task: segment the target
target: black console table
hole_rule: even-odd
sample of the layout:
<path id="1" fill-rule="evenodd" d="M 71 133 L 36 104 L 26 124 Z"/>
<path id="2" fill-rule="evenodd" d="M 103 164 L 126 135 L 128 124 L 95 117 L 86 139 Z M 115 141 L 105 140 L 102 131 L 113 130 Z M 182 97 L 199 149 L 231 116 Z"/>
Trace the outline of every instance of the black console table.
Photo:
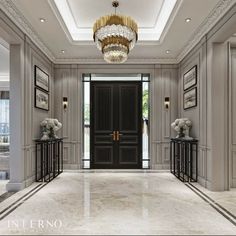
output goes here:
<path id="1" fill-rule="evenodd" d="M 197 182 L 198 174 L 198 140 L 194 139 L 190 140 L 178 138 L 172 138 L 170 142 L 170 170 L 172 174 L 173 174 L 179 179 L 184 182 Z"/>
<path id="2" fill-rule="evenodd" d="M 36 156 L 35 165 L 36 171 L 35 178 L 36 182 L 49 182 L 63 172 L 63 141 L 62 137 L 57 139 L 41 140 L 39 139 L 35 141 L 36 143 Z"/>

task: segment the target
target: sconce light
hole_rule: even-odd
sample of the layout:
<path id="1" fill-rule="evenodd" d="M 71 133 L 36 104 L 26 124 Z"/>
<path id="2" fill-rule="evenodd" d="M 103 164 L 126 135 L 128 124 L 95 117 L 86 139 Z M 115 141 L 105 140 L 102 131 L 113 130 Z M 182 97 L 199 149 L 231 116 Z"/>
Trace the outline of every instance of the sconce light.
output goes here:
<path id="1" fill-rule="evenodd" d="M 63 106 L 64 110 L 66 110 L 68 106 L 68 98 L 67 97 L 63 97 Z"/>
<path id="2" fill-rule="evenodd" d="M 165 102 L 164 102 L 166 110 L 167 109 L 169 109 L 170 103 L 170 98 L 169 97 L 165 97 Z"/>

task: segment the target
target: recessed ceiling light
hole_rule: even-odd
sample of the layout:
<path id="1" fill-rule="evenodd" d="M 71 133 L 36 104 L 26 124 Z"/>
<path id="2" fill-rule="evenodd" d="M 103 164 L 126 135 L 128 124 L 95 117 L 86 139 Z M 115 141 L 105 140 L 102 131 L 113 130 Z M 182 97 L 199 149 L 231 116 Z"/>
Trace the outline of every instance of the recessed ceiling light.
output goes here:
<path id="1" fill-rule="evenodd" d="M 46 20 L 47 19 L 41 18 L 39 19 L 41 23 L 44 23 Z"/>
<path id="2" fill-rule="evenodd" d="M 188 23 L 193 19 L 189 18 L 186 18 L 185 21 L 187 23 Z"/>
<path id="3" fill-rule="evenodd" d="M 169 54 L 170 52 L 170 50 L 166 50 L 166 53 Z"/>
<path id="4" fill-rule="evenodd" d="M 65 51 L 66 50 L 61 50 L 61 54 L 62 52 L 64 55 Z"/>

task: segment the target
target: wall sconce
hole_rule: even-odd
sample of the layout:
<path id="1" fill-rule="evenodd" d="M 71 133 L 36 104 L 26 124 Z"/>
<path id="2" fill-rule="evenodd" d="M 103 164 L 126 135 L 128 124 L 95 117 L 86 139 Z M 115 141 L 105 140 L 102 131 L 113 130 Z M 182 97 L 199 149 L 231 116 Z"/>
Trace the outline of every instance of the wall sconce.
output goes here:
<path id="1" fill-rule="evenodd" d="M 63 106 L 64 110 L 66 110 L 68 106 L 68 98 L 67 97 L 63 97 Z"/>
<path id="2" fill-rule="evenodd" d="M 165 101 L 164 104 L 166 109 L 169 109 L 170 103 L 170 98 L 169 97 L 165 97 Z"/>

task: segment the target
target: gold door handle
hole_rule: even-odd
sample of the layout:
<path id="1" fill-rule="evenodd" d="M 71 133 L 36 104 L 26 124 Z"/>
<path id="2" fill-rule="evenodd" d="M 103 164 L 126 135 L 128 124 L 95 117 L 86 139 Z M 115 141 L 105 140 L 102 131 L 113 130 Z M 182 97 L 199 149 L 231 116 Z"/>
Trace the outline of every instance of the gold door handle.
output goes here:
<path id="1" fill-rule="evenodd" d="M 109 135 L 112 136 L 114 142 L 115 140 L 116 142 L 116 131 L 113 131 L 113 133 Z"/>
<path id="2" fill-rule="evenodd" d="M 120 141 L 120 136 L 122 136 L 124 134 L 120 134 L 119 131 L 116 131 L 116 141 Z"/>

